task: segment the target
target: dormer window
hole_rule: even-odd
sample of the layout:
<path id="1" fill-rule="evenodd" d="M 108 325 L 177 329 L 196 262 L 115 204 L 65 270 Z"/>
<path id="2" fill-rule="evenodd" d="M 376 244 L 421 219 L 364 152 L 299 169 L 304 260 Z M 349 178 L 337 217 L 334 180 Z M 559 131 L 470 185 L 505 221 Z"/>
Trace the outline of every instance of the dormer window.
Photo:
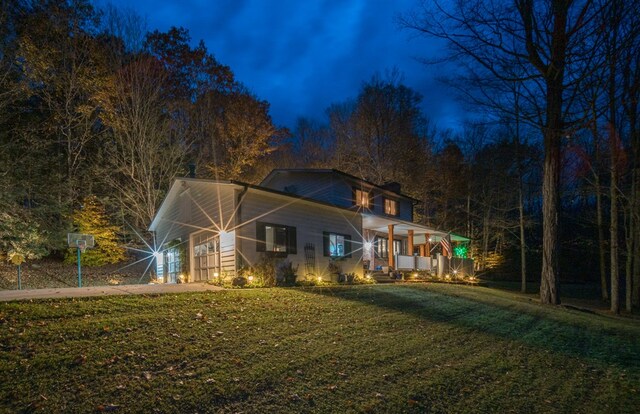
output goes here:
<path id="1" fill-rule="evenodd" d="M 386 199 L 385 197 L 384 204 L 384 208 L 385 214 L 395 216 L 399 215 L 398 214 L 398 203 L 396 200 Z"/>
<path id="2" fill-rule="evenodd" d="M 360 189 L 355 189 L 355 193 L 354 196 L 355 200 L 355 205 L 361 207 L 365 208 L 370 209 L 371 207 L 370 193 L 362 190 Z"/>

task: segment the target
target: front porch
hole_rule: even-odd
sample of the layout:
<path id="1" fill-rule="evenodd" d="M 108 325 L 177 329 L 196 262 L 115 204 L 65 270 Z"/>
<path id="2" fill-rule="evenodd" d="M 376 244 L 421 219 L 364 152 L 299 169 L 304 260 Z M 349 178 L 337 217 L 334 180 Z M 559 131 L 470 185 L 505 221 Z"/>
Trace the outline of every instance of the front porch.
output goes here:
<path id="1" fill-rule="evenodd" d="M 462 257 L 454 257 L 454 246 L 467 243 L 471 240 L 465 237 L 441 231 L 425 226 L 396 219 L 364 214 L 363 219 L 363 260 L 365 270 L 372 272 L 378 271 L 388 274 L 393 271 L 408 272 L 426 272 L 440 276 L 451 273 L 462 275 L 473 275 L 473 259 Z"/>

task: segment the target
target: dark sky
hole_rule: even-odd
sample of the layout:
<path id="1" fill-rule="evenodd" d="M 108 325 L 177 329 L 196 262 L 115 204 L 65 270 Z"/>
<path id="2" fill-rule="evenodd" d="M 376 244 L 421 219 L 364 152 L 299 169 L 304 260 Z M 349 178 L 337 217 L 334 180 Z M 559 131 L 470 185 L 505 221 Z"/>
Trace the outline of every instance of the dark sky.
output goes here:
<path id="1" fill-rule="evenodd" d="M 355 97 L 363 83 L 375 75 L 396 67 L 403 73 L 405 84 L 422 94 L 424 112 L 441 128 L 456 128 L 464 116 L 448 90 L 436 81 L 435 76 L 441 68 L 427 67 L 415 59 L 439 53 L 434 42 L 399 28 L 397 16 L 410 11 L 418 4 L 418 0 L 188 0 L 179 1 L 159 0 L 139 0 L 135 2 L 112 0 L 113 5 L 131 7 L 146 19 L 149 29 L 165 30 L 172 26 L 181 26 L 189 29 L 194 43 L 203 38 L 208 49 L 222 63 L 230 66 L 236 77 L 261 99 L 271 103 L 271 114 L 276 124 L 293 128 L 296 118 L 302 116 L 324 121 L 324 111 L 331 104 Z"/>

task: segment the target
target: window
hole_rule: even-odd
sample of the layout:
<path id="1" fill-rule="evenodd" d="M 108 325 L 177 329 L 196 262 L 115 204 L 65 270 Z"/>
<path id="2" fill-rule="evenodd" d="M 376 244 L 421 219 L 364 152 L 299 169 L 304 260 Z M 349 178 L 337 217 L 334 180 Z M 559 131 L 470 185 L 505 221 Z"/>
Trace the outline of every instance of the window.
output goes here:
<path id="1" fill-rule="evenodd" d="M 193 280 L 197 281 L 206 280 L 211 280 L 215 278 L 217 272 L 219 276 L 220 268 L 220 257 L 219 259 L 220 243 L 219 236 L 208 234 L 205 233 L 194 237 L 194 271 Z"/>
<path id="2" fill-rule="evenodd" d="M 324 232 L 323 235 L 323 239 L 324 255 L 331 257 L 351 257 L 351 236 L 347 235 L 334 233 Z"/>
<path id="3" fill-rule="evenodd" d="M 395 256 L 397 254 L 401 255 L 404 253 L 403 244 L 401 240 L 393 240 L 393 252 Z"/>
<path id="4" fill-rule="evenodd" d="M 377 237 L 375 240 L 375 251 L 376 257 L 381 258 L 388 258 L 389 252 L 389 243 L 387 238 L 381 237 Z M 403 254 L 404 250 L 404 245 L 402 240 L 393 240 L 393 254 Z"/>
<path id="5" fill-rule="evenodd" d="M 167 281 L 170 283 L 176 283 L 182 269 L 182 264 L 180 258 L 181 254 L 179 248 L 170 248 L 165 251 L 165 255 L 164 260 L 167 277 Z"/>
<path id="6" fill-rule="evenodd" d="M 296 228 L 294 227 L 276 224 L 257 222 L 256 225 L 256 246 L 258 251 L 270 253 L 276 256 L 285 256 L 288 254 L 297 254 Z"/>
<path id="7" fill-rule="evenodd" d="M 386 238 L 382 238 L 378 237 L 375 241 L 375 253 L 378 258 L 388 258 L 388 239 Z"/>
<path id="8" fill-rule="evenodd" d="M 364 191 L 360 189 L 354 189 L 354 202 L 356 206 L 358 206 L 370 209 L 372 204 L 371 201 L 371 196 L 369 192 Z"/>
<path id="9" fill-rule="evenodd" d="M 386 199 L 385 197 L 384 204 L 384 208 L 385 214 L 389 215 L 396 216 L 399 214 L 398 203 L 396 200 Z"/>

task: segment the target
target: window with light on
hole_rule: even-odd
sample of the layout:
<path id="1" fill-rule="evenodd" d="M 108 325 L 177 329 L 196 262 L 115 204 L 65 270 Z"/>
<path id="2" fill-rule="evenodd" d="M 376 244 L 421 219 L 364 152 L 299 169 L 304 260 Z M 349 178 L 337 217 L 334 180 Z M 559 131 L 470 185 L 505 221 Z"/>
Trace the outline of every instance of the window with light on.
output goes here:
<path id="1" fill-rule="evenodd" d="M 366 208 L 370 208 L 370 194 L 367 192 L 356 188 L 355 193 L 355 199 L 356 205 L 362 207 Z"/>
<path id="2" fill-rule="evenodd" d="M 397 200 L 385 199 L 385 214 L 394 216 L 398 215 L 398 204 Z"/>
<path id="3" fill-rule="evenodd" d="M 351 236 L 346 234 L 341 234 L 329 232 L 323 232 L 324 246 L 324 255 L 335 258 L 351 257 Z"/>

